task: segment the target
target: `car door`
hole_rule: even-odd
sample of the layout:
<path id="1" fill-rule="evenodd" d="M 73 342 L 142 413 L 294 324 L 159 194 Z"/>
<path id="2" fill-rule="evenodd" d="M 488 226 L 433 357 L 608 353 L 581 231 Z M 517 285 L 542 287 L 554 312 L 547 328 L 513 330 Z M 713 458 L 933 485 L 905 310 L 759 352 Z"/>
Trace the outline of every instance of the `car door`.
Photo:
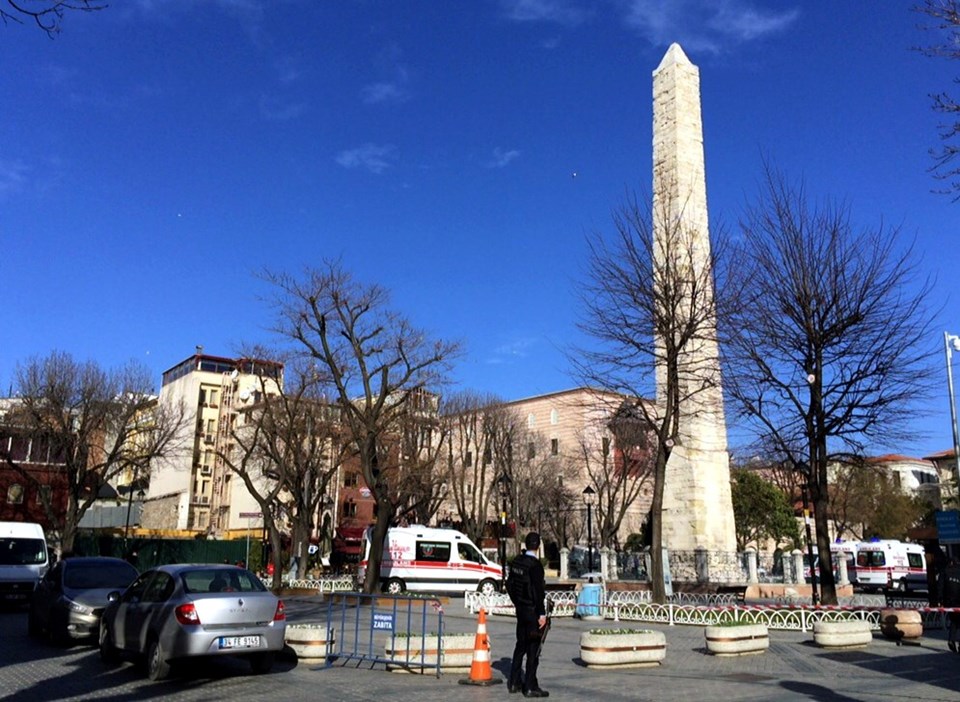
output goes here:
<path id="1" fill-rule="evenodd" d="M 49 627 L 50 623 L 51 612 L 61 590 L 60 585 L 62 581 L 63 562 L 61 561 L 48 571 L 39 582 L 33 596 L 31 604 L 36 619 L 44 628 Z"/>
<path id="2" fill-rule="evenodd" d="M 138 641 L 138 650 L 145 651 L 147 641 L 151 632 L 159 635 L 171 613 L 168 602 L 175 589 L 175 582 L 171 574 L 158 570 L 147 586 L 139 606 L 140 621 L 137 633 Z"/>
<path id="3" fill-rule="evenodd" d="M 148 571 L 137 578 L 121 596 L 112 618 L 114 643 L 117 648 L 130 651 L 138 651 L 137 644 L 137 635 L 143 620 L 143 611 L 142 600 L 147 587 L 157 571 Z"/>

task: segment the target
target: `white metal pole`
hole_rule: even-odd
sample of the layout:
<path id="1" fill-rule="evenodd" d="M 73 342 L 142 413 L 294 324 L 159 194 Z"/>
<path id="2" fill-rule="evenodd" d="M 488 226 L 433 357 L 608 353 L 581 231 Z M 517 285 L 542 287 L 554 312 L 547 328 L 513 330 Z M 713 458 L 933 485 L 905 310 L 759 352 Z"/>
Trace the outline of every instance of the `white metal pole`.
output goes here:
<path id="1" fill-rule="evenodd" d="M 957 477 L 957 494 L 958 504 L 960 504 L 960 433 L 958 429 L 956 406 L 954 391 L 952 368 L 952 355 L 951 344 L 960 344 L 960 337 L 944 332 L 945 353 L 952 428 L 953 447 L 956 477 Z"/>

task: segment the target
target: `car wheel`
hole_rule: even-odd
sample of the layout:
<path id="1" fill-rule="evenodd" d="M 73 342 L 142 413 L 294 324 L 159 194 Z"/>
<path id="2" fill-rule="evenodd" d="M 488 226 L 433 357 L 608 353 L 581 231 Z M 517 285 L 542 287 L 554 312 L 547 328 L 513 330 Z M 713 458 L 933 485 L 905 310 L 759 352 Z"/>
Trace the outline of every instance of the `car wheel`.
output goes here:
<path id="1" fill-rule="evenodd" d="M 99 652 L 101 660 L 105 663 L 109 664 L 116 663 L 119 659 L 119 653 L 113 644 L 107 627 L 101 624 L 99 636 Z"/>
<path id="2" fill-rule="evenodd" d="M 252 672 L 257 675 L 269 673 L 272 668 L 274 663 L 275 655 L 272 651 L 264 653 L 253 654 L 249 659 Z"/>
<path id="3" fill-rule="evenodd" d="M 146 657 L 147 675 L 150 680 L 157 681 L 161 680 L 168 676 L 170 671 L 170 663 L 167 661 L 157 638 L 153 637 L 147 646 Z"/>
<path id="4" fill-rule="evenodd" d="M 484 595 L 491 595 L 497 593 L 499 590 L 498 584 L 492 580 L 488 579 L 480 582 L 478 588 L 478 592 Z"/>
<path id="5" fill-rule="evenodd" d="M 397 578 L 392 578 L 387 580 L 382 589 L 385 594 L 397 595 L 405 591 L 405 585 L 403 581 Z"/>

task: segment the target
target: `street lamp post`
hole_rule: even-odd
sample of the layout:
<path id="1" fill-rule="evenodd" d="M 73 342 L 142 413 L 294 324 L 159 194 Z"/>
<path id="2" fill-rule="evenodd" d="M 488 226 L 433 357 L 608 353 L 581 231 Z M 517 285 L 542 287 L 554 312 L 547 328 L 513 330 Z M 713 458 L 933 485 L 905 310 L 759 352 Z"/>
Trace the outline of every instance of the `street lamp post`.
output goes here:
<path id="1" fill-rule="evenodd" d="M 957 499 L 960 504 L 960 432 L 958 432 L 958 424 L 953 382 L 952 365 L 952 353 L 960 350 L 960 336 L 954 335 L 944 332 L 944 343 L 950 407 L 952 428 L 953 447 L 957 485 Z"/>
<path id="2" fill-rule="evenodd" d="M 506 568 L 506 534 L 507 500 L 509 496 L 512 481 L 506 472 L 502 472 L 496 481 L 501 499 L 501 505 L 499 535 L 499 545 L 501 569 L 501 591 L 505 591 Z"/>
<path id="3" fill-rule="evenodd" d="M 587 529 L 588 551 L 588 572 L 593 573 L 592 545 L 592 507 L 596 499 L 596 492 L 589 484 L 582 492 L 584 502 L 587 509 Z"/>

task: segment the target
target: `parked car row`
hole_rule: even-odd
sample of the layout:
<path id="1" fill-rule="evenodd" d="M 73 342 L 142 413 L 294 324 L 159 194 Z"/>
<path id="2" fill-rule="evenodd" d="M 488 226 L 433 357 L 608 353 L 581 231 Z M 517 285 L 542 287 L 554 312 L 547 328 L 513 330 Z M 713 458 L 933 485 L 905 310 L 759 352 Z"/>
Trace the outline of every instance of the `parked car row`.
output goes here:
<path id="1" fill-rule="evenodd" d="M 228 565 L 164 565 L 139 574 L 133 566 L 121 559 L 98 557 L 72 557 L 59 562 L 43 576 L 31 600 L 28 616 L 28 633 L 32 636 L 45 635 L 60 645 L 85 638 L 97 642 L 102 660 L 111 664 L 125 658 L 144 660 L 149 679 L 163 679 L 178 661 L 205 656 L 240 655 L 248 660 L 254 673 L 265 673 L 272 669 L 276 653 L 283 649 L 286 621 L 283 602 L 267 589 L 258 577 L 245 568 Z"/>

